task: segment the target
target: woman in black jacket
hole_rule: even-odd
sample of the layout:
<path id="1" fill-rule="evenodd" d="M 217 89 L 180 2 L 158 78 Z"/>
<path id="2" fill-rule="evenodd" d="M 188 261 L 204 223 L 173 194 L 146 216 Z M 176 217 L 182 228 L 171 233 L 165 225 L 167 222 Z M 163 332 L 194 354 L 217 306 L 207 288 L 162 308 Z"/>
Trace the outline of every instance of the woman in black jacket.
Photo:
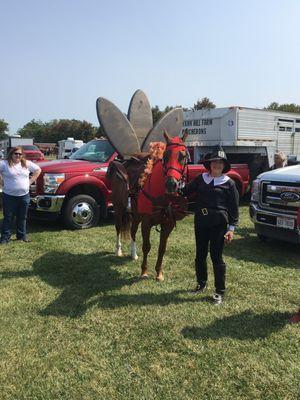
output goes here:
<path id="1" fill-rule="evenodd" d="M 183 189 L 183 194 L 188 196 L 195 195 L 196 206 L 194 224 L 195 228 L 196 248 L 196 257 L 195 261 L 197 284 L 194 293 L 201 293 L 205 290 L 207 283 L 207 264 L 208 246 L 210 249 L 210 255 L 212 260 L 215 280 L 215 292 L 213 296 L 213 300 L 215 304 L 221 304 L 223 300 L 225 292 L 225 280 L 226 266 L 222 257 L 224 241 L 230 243 L 233 238 L 235 226 L 238 224 L 238 210 L 239 196 L 234 181 L 224 174 L 230 170 L 230 165 L 222 148 L 218 147 L 212 154 L 204 156 L 204 165 L 208 172 L 199 175 Z"/>

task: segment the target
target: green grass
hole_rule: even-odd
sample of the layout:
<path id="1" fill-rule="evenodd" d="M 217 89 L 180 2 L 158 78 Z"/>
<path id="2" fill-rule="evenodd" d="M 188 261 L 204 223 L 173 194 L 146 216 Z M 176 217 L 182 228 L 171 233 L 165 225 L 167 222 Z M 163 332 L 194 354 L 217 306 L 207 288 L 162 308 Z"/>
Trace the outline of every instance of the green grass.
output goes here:
<path id="1" fill-rule="evenodd" d="M 178 223 L 177 229 L 172 233 L 164 261 L 165 281 L 158 284 L 154 279 L 154 267 L 159 234 L 153 230 L 150 260 L 151 280 L 139 281 L 140 261 L 134 263 L 126 256 L 119 258 L 114 256 L 115 231 L 112 222 L 87 231 L 68 231 L 56 224 L 29 224 L 31 243 L 12 242 L 8 245 L 0 247 L 1 267 L 0 296 L 0 396 L 1 400 L 42 399 L 223 399 L 299 399 L 300 359 L 300 325 L 287 325 L 287 319 L 299 306 L 299 280 L 300 249 L 296 246 L 278 242 L 259 243 L 249 220 L 247 206 L 241 208 L 241 223 L 233 243 L 225 247 L 225 255 L 228 266 L 226 302 L 220 307 L 213 306 L 210 300 L 213 289 L 213 279 L 211 266 L 208 292 L 198 297 L 192 296 L 186 291 L 194 286 L 194 245 L 192 216 Z"/>

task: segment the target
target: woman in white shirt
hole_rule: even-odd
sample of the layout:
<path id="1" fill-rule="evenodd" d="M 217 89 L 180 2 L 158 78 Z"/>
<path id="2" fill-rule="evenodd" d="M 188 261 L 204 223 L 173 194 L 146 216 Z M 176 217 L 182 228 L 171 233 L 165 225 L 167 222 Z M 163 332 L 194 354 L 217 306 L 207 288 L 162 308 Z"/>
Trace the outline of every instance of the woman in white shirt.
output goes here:
<path id="1" fill-rule="evenodd" d="M 10 150 L 6 160 L 0 161 L 0 176 L 3 187 L 3 213 L 4 217 L 1 232 L 0 244 L 7 244 L 11 237 L 11 228 L 14 217 L 16 217 L 16 232 L 17 240 L 28 241 L 26 234 L 26 223 L 29 204 L 30 203 L 29 188 L 30 184 L 34 183 L 41 172 L 40 167 L 32 162 L 26 160 L 21 147 L 15 147 Z"/>

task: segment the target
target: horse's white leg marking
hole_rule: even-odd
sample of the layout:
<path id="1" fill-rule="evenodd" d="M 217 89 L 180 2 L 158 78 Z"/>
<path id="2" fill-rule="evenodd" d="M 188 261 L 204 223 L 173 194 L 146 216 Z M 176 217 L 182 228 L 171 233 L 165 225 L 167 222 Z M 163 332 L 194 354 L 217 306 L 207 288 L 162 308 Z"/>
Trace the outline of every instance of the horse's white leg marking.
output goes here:
<path id="1" fill-rule="evenodd" d="M 133 260 L 137 260 L 138 258 L 136 247 L 136 242 L 132 240 L 131 239 L 130 249 L 131 253 L 131 257 Z"/>
<path id="2" fill-rule="evenodd" d="M 119 233 L 116 238 L 115 254 L 118 256 L 122 256 L 122 251 L 121 240 L 121 236 Z"/>

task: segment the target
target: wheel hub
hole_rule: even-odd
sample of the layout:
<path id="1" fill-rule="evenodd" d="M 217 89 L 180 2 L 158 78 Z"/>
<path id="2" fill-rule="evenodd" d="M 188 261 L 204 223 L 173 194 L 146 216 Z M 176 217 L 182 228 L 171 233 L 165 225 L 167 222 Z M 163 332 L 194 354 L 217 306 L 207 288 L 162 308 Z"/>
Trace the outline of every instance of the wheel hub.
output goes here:
<path id="1" fill-rule="evenodd" d="M 93 210 L 91 206 L 91 205 L 85 202 L 81 202 L 76 204 L 75 204 L 72 210 L 72 217 L 74 222 L 78 225 L 84 225 L 90 223 L 93 218 Z"/>

